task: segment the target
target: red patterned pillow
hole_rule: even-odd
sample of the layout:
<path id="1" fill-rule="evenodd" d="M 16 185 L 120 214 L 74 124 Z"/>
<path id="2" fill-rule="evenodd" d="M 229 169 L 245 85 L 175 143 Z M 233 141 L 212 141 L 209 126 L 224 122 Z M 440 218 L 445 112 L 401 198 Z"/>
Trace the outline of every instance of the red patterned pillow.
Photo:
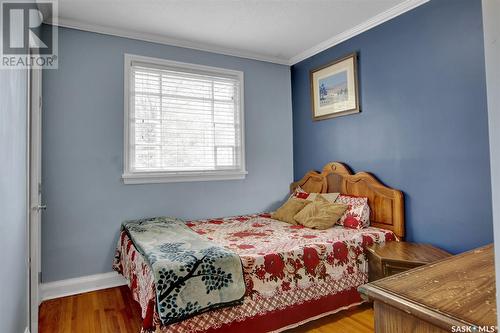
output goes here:
<path id="1" fill-rule="evenodd" d="M 327 200 L 332 203 L 334 203 L 339 195 L 339 193 L 309 193 L 304 190 L 299 186 L 298 186 L 290 197 L 294 197 L 300 199 L 313 201 L 315 200 L 317 195 L 320 194 Z"/>
<path id="2" fill-rule="evenodd" d="M 314 200 L 316 195 L 315 193 L 309 193 L 304 190 L 299 186 L 298 186 L 290 197 L 290 198 L 293 197 L 306 200 L 307 199 L 310 197 L 310 200 Z"/>
<path id="3" fill-rule="evenodd" d="M 349 207 L 337 223 L 338 224 L 347 228 L 358 229 L 364 228 L 369 226 L 369 222 L 370 210 L 368 203 L 368 198 L 364 197 L 359 197 L 344 195 L 340 194 L 335 202 L 338 203 L 347 204 Z"/>

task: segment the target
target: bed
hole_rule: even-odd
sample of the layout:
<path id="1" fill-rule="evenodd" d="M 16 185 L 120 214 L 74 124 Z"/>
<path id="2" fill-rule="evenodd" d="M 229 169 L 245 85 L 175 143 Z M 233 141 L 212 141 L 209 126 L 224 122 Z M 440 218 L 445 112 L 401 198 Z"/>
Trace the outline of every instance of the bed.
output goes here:
<path id="1" fill-rule="evenodd" d="M 321 317 L 362 303 L 357 287 L 367 282 L 367 260 L 363 249 L 370 244 L 396 240 L 404 238 L 404 209 L 402 192 L 385 186 L 372 175 L 365 172 L 352 174 L 347 166 L 336 161 L 326 165 L 321 172 L 310 171 L 299 181 L 291 184 L 292 192 L 299 186 L 307 192 L 324 193 L 337 192 L 348 195 L 368 197 L 370 209 L 370 227 L 357 230 L 340 227 L 335 227 L 325 230 L 315 230 L 274 220 L 267 213 L 202 220 L 187 221 L 186 225 L 200 235 L 237 253 L 242 262 L 246 291 L 241 304 L 208 311 L 167 326 L 162 326 L 157 311 L 153 274 L 145 258 L 141 255 L 125 231 L 121 232 L 113 267 L 127 278 L 133 297 L 141 305 L 144 332 L 259 332 L 282 331 Z"/>

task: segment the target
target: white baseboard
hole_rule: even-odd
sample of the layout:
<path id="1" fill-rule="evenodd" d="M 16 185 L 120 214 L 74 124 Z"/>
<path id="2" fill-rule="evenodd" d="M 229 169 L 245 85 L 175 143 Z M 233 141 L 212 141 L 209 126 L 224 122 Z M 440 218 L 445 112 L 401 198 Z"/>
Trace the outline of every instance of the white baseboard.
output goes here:
<path id="1" fill-rule="evenodd" d="M 111 272 L 107 273 L 99 274 L 57 281 L 46 283 L 42 283 L 40 287 L 40 295 L 41 301 L 67 296 L 103 289 L 125 285 L 127 284 L 127 280 L 116 272 Z"/>

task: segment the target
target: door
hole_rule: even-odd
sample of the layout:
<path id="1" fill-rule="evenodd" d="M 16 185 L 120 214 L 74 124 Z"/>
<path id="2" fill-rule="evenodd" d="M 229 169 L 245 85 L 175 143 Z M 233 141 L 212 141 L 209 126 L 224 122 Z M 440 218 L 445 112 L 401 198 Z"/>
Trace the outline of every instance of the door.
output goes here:
<path id="1" fill-rule="evenodd" d="M 30 241 L 29 256 L 30 274 L 29 278 L 30 290 L 30 329 L 31 333 L 38 333 L 38 310 L 40 301 L 39 288 L 41 277 L 41 213 L 45 208 L 42 201 L 41 160 L 41 148 L 42 139 L 41 135 L 42 123 L 41 119 L 42 111 L 42 73 L 41 69 L 31 69 L 30 76 L 30 130 L 29 163 L 30 167 L 29 174 L 29 205 L 30 209 L 29 226 L 29 235 Z"/>

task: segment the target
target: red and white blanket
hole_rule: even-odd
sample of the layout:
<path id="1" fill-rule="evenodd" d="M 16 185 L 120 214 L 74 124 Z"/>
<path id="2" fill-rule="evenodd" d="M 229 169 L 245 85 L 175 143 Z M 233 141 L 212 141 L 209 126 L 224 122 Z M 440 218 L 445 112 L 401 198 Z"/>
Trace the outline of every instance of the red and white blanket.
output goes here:
<path id="1" fill-rule="evenodd" d="M 158 329 L 163 332 L 207 332 L 216 331 L 245 332 L 251 327 L 253 332 L 279 330 L 290 325 L 362 302 L 356 288 L 367 282 L 367 262 L 364 250 L 364 246 L 396 239 L 391 231 L 371 227 L 358 230 L 336 227 L 325 230 L 315 230 L 270 219 L 269 213 L 216 219 L 186 221 L 187 225 L 199 234 L 238 253 L 243 263 L 246 294 L 242 305 L 210 311 L 165 327 L 161 327 L 156 311 L 154 282 L 150 268 L 144 259 L 137 251 L 126 234 L 121 234 L 113 267 L 127 278 L 135 300 L 140 303 L 144 320 L 143 331 Z"/>

